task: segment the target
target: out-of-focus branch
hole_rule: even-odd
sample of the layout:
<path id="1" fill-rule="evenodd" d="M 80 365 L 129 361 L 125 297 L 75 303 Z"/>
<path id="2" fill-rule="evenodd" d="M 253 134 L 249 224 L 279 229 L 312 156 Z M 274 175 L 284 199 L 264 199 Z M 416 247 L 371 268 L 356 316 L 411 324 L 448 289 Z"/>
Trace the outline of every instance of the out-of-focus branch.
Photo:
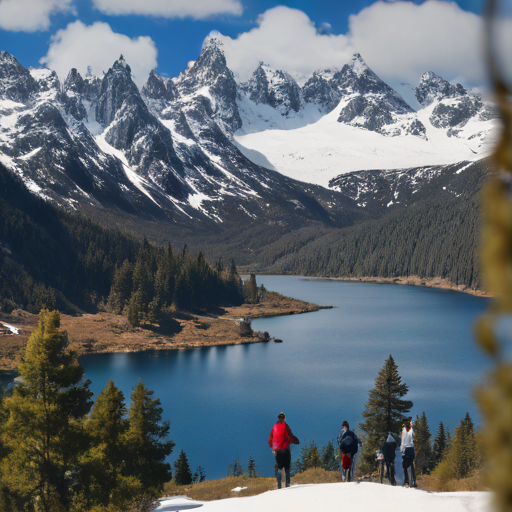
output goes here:
<path id="1" fill-rule="evenodd" d="M 478 399 L 484 418 L 487 461 L 487 483 L 495 493 L 495 504 L 500 512 L 512 512 L 512 363 L 504 358 L 503 342 L 496 335 L 495 328 L 497 320 L 506 315 L 512 318 L 512 104 L 510 100 L 510 91 L 498 65 L 497 57 L 499 50 L 495 38 L 497 30 L 499 4 L 498 0 L 487 0 L 485 16 L 485 40 L 488 69 L 502 123 L 502 132 L 492 157 L 494 175 L 484 187 L 482 198 L 482 208 L 483 218 L 481 248 L 481 260 L 485 286 L 492 293 L 494 298 L 487 312 L 477 321 L 476 328 L 477 339 L 482 349 L 495 359 L 495 367 L 488 377 L 486 385 L 478 391 Z"/>

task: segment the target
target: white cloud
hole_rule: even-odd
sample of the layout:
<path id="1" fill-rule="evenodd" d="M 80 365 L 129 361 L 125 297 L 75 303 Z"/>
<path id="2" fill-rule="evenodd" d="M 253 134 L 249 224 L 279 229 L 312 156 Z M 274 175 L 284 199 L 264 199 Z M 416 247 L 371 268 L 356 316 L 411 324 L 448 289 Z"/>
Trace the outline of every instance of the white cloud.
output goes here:
<path id="1" fill-rule="evenodd" d="M 9 31 L 18 31 L 33 32 L 41 30 L 47 30 L 50 26 L 50 18 L 53 14 L 69 12 L 74 12 L 73 0 L 0 0 L 0 28 Z"/>
<path id="2" fill-rule="evenodd" d="M 239 74 L 241 80 L 246 80 L 256 68 L 261 60 L 273 67 L 285 70 L 293 76 L 297 78 L 303 77 L 318 69 L 342 65 L 351 57 L 351 51 L 347 37 L 343 35 L 320 34 L 313 23 L 305 13 L 299 10 L 282 6 L 278 6 L 267 11 L 259 16 L 257 21 L 258 26 L 247 32 L 241 34 L 235 39 L 221 35 L 217 36 L 224 44 L 224 49 L 229 67 L 235 72 Z"/>
<path id="3" fill-rule="evenodd" d="M 316 70 L 331 67 L 342 67 L 355 52 L 359 52 L 371 68 L 384 80 L 393 85 L 404 82 L 416 85 L 425 71 L 433 71 L 448 80 L 458 80 L 469 86 L 485 85 L 487 75 L 483 55 L 483 23 L 481 17 L 463 10 L 454 3 L 435 0 L 428 0 L 420 5 L 402 1 L 377 2 L 349 18 L 349 30 L 347 34 L 335 35 L 326 32 L 323 25 L 318 29 L 304 12 L 282 6 L 271 9 L 259 16 L 256 27 L 234 39 L 224 35 L 217 36 L 223 41 L 228 65 L 242 80 L 246 80 L 262 60 L 272 67 L 285 70 L 300 80 Z M 501 32 L 509 42 L 500 44 L 504 48 L 512 48 L 512 22 L 509 18 Z M 512 62 L 509 52 L 502 60 Z"/>
<path id="4" fill-rule="evenodd" d="M 56 71 L 61 79 L 65 78 L 71 68 L 76 67 L 83 77 L 87 69 L 87 65 L 91 65 L 94 73 L 100 76 L 109 69 L 122 53 L 131 68 L 134 80 L 140 87 L 146 80 L 150 71 L 157 66 L 157 56 L 158 52 L 154 42 L 149 36 L 142 36 L 132 39 L 125 35 L 113 32 L 109 24 L 101 22 L 97 22 L 89 26 L 84 25 L 81 21 L 75 21 L 57 32 L 52 38 L 48 53 L 40 59 L 40 63 Z"/>
<path id="5" fill-rule="evenodd" d="M 485 73 L 482 48 L 483 26 L 482 19 L 477 15 L 464 11 L 454 3 L 434 0 L 430 0 L 420 5 L 416 5 L 410 2 L 376 3 L 349 19 L 350 38 L 353 45 L 362 55 L 375 72 L 391 81 L 397 80 L 406 81 L 416 84 L 424 71 L 433 71 L 448 80 L 463 77 L 468 84 L 482 84 L 485 80 Z"/>
<path id="6" fill-rule="evenodd" d="M 194 19 L 205 19 L 220 14 L 229 14 L 239 16 L 243 11 L 243 7 L 239 0 L 93 0 L 95 7 L 105 14 L 114 15 L 127 15 L 131 14 L 161 17 L 168 18 L 181 18 L 190 17 Z"/>

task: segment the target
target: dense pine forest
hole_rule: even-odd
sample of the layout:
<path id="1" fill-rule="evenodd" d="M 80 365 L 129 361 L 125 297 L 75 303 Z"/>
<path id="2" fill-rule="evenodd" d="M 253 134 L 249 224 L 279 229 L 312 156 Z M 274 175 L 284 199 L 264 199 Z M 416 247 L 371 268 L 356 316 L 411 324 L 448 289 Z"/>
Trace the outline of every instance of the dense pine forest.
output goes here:
<path id="1" fill-rule="evenodd" d="M 476 288 L 480 286 L 480 277 L 478 261 L 478 239 L 480 214 L 478 194 L 461 200 L 428 200 L 390 214 L 382 218 L 340 230 L 331 230 L 318 237 L 318 231 L 308 229 L 295 233 L 270 247 L 261 257 L 261 266 L 274 272 L 326 276 L 367 276 L 390 277 L 417 275 L 421 277 L 440 277 L 447 278 L 454 283 Z"/>
<path id="2" fill-rule="evenodd" d="M 442 277 L 456 284 L 474 288 L 481 287 L 479 263 L 480 191 L 489 174 L 488 164 L 484 161 L 479 161 L 449 181 L 442 175 L 434 179 L 415 194 L 408 193 L 409 206 L 401 206 L 378 218 L 357 223 L 342 229 L 306 227 L 287 234 L 275 241 L 254 251 L 251 263 L 245 268 L 255 271 L 334 277 L 361 277 L 365 276 L 389 278 L 414 275 L 424 278 Z"/>
<path id="3" fill-rule="evenodd" d="M 219 260 L 215 268 L 207 262 L 201 254 L 193 256 L 185 249 L 174 255 L 169 245 L 166 249 L 156 247 L 146 241 L 140 242 L 114 229 L 108 229 L 82 216 L 68 213 L 33 195 L 0 164 L 0 308 L 6 312 L 18 307 L 37 313 L 43 307 L 67 312 L 92 311 L 108 302 L 113 311 L 130 313 L 132 324 L 137 325 L 143 320 L 158 317 L 163 308 L 173 306 L 188 310 L 238 304 L 243 300 L 241 284 L 233 262 L 226 270 Z"/>

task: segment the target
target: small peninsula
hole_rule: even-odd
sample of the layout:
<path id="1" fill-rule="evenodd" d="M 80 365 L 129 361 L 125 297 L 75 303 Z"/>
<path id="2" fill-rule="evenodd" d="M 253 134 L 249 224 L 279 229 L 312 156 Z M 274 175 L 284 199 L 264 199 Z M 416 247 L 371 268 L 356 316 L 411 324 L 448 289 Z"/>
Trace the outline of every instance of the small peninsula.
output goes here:
<path id="1" fill-rule="evenodd" d="M 236 320 L 240 318 L 254 318 L 298 314 L 327 309 L 332 306 L 321 306 L 284 296 L 276 292 L 264 291 L 258 304 L 245 304 L 235 307 L 220 308 L 215 313 L 209 312 L 180 313 L 176 315 L 175 322 L 172 329 L 154 325 L 146 325 L 142 327 L 132 327 L 125 316 L 104 312 L 77 316 L 61 315 L 61 326 L 68 334 L 70 342 L 80 356 L 86 353 L 131 352 L 151 350 L 175 350 L 211 346 L 245 344 L 263 341 L 256 333 L 248 336 L 241 336 Z M 38 315 L 17 309 L 10 314 L 0 314 L 0 322 L 18 328 L 19 334 L 8 334 L 0 335 L 0 371 L 12 371 L 16 369 L 19 352 L 25 346 L 30 334 L 37 324 Z"/>

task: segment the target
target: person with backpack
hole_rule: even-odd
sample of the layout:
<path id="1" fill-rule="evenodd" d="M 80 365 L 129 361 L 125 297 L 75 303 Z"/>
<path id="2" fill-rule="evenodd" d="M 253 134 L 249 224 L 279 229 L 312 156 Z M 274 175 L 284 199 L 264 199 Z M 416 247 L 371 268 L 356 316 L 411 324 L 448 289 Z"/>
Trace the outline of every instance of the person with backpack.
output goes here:
<path id="1" fill-rule="evenodd" d="M 352 481 L 353 476 L 355 457 L 358 450 L 358 445 L 362 445 L 362 443 L 353 431 L 349 430 L 349 424 L 347 421 L 343 421 L 342 426 L 337 438 L 337 442 L 341 453 L 340 473 L 343 481 Z"/>
<path id="2" fill-rule="evenodd" d="M 401 440 L 402 464 L 404 471 L 404 481 L 403 486 L 417 487 L 415 479 L 415 475 L 414 462 L 415 454 L 413 438 L 414 433 L 412 426 L 412 421 L 410 419 L 404 423 L 402 431 Z M 409 473 L 408 469 L 410 467 L 411 477 L 409 481 Z"/>
<path id="3" fill-rule="evenodd" d="M 391 485 L 394 486 L 396 485 L 395 471 L 395 457 L 396 453 L 397 443 L 398 436 L 393 434 L 389 432 L 386 440 L 380 449 L 384 457 L 384 462 L 386 465 L 386 475 Z"/>
<path id="4" fill-rule="evenodd" d="M 293 434 L 290 427 L 285 421 L 285 413 L 281 412 L 278 416 L 278 422 L 273 426 L 268 439 L 268 445 L 272 449 L 275 456 L 275 474 L 277 482 L 277 488 L 281 490 L 282 482 L 282 476 L 281 472 L 283 468 L 285 469 L 286 487 L 290 487 L 290 473 L 291 457 L 290 444 L 300 444 L 299 439 L 295 436 Z"/>

